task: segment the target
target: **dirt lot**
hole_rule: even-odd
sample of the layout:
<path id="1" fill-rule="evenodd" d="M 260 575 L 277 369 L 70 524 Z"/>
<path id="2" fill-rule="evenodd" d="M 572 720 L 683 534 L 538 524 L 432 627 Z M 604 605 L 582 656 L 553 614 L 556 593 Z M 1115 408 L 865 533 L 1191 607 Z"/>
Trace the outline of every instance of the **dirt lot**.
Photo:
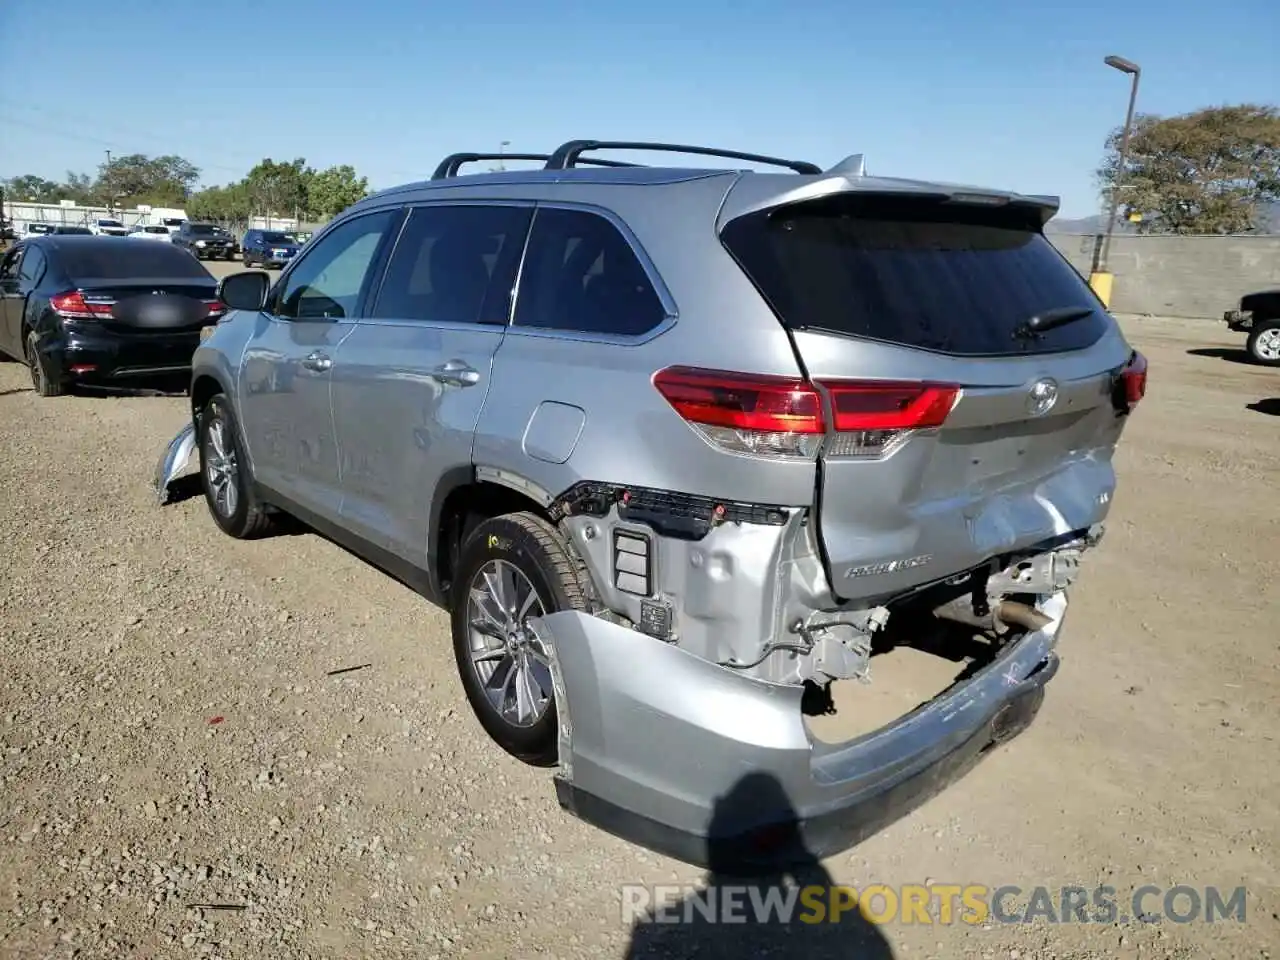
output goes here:
<path id="1" fill-rule="evenodd" d="M 199 497 L 158 508 L 148 487 L 155 460 L 185 417 L 185 399 L 169 397 L 34 398 L 22 366 L 0 363 L 0 653 L 6 668 L 0 695 L 0 953 L 7 957 L 435 957 L 818 956 L 978 958 L 1280 956 L 1280 674 L 1280 408 L 1280 373 L 1239 363 L 1240 339 L 1209 323 L 1137 320 L 1126 327 L 1151 360 L 1151 386 L 1117 456 L 1122 480 L 1106 538 L 1076 589 L 1058 674 L 1037 725 L 917 813 L 825 867 L 838 883 L 1115 886 L 1121 903 L 1140 885 L 1249 888 L 1246 923 L 904 925 L 857 929 L 672 927 L 632 934 L 619 909 L 621 883 L 699 881 L 701 873 L 601 834 L 558 811 L 547 773 L 519 766 L 490 744 L 467 709 L 453 668 L 445 615 L 330 543 L 306 533 L 241 544 L 217 533 Z"/>

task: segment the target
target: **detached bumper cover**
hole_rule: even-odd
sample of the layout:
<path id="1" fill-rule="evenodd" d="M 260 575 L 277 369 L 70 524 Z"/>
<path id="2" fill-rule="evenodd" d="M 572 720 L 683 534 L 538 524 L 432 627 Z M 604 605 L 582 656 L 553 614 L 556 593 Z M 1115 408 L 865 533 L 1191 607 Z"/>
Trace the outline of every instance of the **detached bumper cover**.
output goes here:
<path id="1" fill-rule="evenodd" d="M 174 480 L 184 472 L 194 451 L 196 439 L 194 425 L 189 422 L 182 429 L 168 444 L 156 466 L 153 478 L 153 488 L 160 506 L 167 502 L 170 486 Z"/>
<path id="2" fill-rule="evenodd" d="M 1224 313 L 1223 319 L 1231 330 L 1239 332 L 1244 332 L 1250 330 L 1252 326 L 1252 312 L 1248 311 L 1232 310 Z"/>
<path id="3" fill-rule="evenodd" d="M 828 856 L 855 845 L 906 814 L 967 772 L 988 748 L 1013 738 L 1030 724 L 1059 665 L 1054 649 L 1067 605 L 1061 593 L 1040 605 L 1052 623 L 1013 644 L 978 674 L 888 726 L 844 744 L 812 743 L 803 724 L 799 688 L 759 683 L 633 631 L 578 612 L 562 612 L 543 618 L 533 626 L 550 645 L 560 724 L 560 766 L 555 785 L 561 806 L 576 816 L 618 836 L 689 863 L 719 870 L 773 868 L 784 862 Z"/>

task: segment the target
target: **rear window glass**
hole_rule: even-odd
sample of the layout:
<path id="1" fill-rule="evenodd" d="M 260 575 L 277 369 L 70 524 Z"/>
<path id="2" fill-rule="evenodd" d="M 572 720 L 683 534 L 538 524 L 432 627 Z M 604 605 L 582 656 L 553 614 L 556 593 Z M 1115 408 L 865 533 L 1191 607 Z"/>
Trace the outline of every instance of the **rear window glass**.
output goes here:
<path id="1" fill-rule="evenodd" d="M 268 243 L 285 244 L 294 242 L 291 237 L 285 234 L 276 232 L 264 232 L 261 236 L 262 240 Z"/>
<path id="2" fill-rule="evenodd" d="M 188 232 L 193 234 L 208 235 L 215 234 L 220 232 L 220 228 L 213 225 L 199 224 L 189 224 L 187 227 Z"/>
<path id="3" fill-rule="evenodd" d="M 93 279 L 107 279 L 111 280 L 169 278 L 211 280 L 208 271 L 182 248 L 168 244 L 120 244 L 118 240 L 115 244 L 99 243 L 73 244 L 69 242 L 58 249 L 57 260 L 72 280 Z"/>
<path id="4" fill-rule="evenodd" d="M 141 229 L 145 232 L 153 234 L 168 234 L 168 228 L 161 226 L 148 226 Z"/>
<path id="5" fill-rule="evenodd" d="M 845 195 L 739 217 L 725 226 L 721 239 L 787 327 L 839 333 L 958 355 L 993 355 L 1082 349 L 1097 341 L 1108 327 L 1103 308 L 1089 287 L 1041 234 L 1037 215 L 1023 208 L 962 207 L 937 201 Z M 1092 316 L 1043 333 L 1038 340 L 1016 339 L 1013 331 L 1029 318 L 1048 309 L 1075 306 L 1094 309 Z"/>

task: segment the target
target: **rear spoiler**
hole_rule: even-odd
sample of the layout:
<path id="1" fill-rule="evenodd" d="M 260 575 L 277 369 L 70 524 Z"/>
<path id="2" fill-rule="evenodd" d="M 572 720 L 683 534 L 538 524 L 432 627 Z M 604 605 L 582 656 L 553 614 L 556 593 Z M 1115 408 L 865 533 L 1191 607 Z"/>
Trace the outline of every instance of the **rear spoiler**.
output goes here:
<path id="1" fill-rule="evenodd" d="M 793 189 L 778 191 L 776 180 L 740 178 L 730 190 L 718 218 L 717 230 L 731 219 L 768 209 L 778 209 L 841 195 L 873 197 L 884 199 L 897 198 L 907 202 L 913 201 L 996 208 L 1010 208 L 1034 219 L 1042 229 L 1060 210 L 1060 198 L 1052 195 L 1027 195 L 965 186 L 865 176 L 862 158 L 855 155 L 835 167 L 823 177 Z"/>

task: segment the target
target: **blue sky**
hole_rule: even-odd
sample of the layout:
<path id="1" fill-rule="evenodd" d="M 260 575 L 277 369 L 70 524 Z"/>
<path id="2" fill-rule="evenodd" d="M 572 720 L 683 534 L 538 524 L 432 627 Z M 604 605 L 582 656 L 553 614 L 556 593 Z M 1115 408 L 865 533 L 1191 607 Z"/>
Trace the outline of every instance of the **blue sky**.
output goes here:
<path id="1" fill-rule="evenodd" d="M 871 173 L 950 180 L 1062 195 L 1064 217 L 1097 213 L 1093 175 L 1107 130 L 1123 121 L 1129 78 L 1101 64 L 1111 52 L 1142 64 L 1139 111 L 1169 114 L 1226 102 L 1280 102 L 1280 2 L 1239 0 L 1207 4 L 1185 0 L 1079 0 L 1069 6 L 1033 0 L 887 0 L 873 5 L 821 0 L 792 4 L 754 0 L 434 3 L 429 0 L 161 3 L 156 0 L 3 0 L 0 9 L 0 178 L 26 173 L 61 178 L 67 170 L 94 172 L 105 153 L 180 153 L 202 169 L 205 184 L 235 181 L 258 159 L 305 157 L 314 167 L 350 162 L 378 188 L 425 177 L 444 154 L 457 150 L 549 150 L 563 140 L 582 137 L 702 143 L 832 163 L 851 153 L 865 152 Z"/>

